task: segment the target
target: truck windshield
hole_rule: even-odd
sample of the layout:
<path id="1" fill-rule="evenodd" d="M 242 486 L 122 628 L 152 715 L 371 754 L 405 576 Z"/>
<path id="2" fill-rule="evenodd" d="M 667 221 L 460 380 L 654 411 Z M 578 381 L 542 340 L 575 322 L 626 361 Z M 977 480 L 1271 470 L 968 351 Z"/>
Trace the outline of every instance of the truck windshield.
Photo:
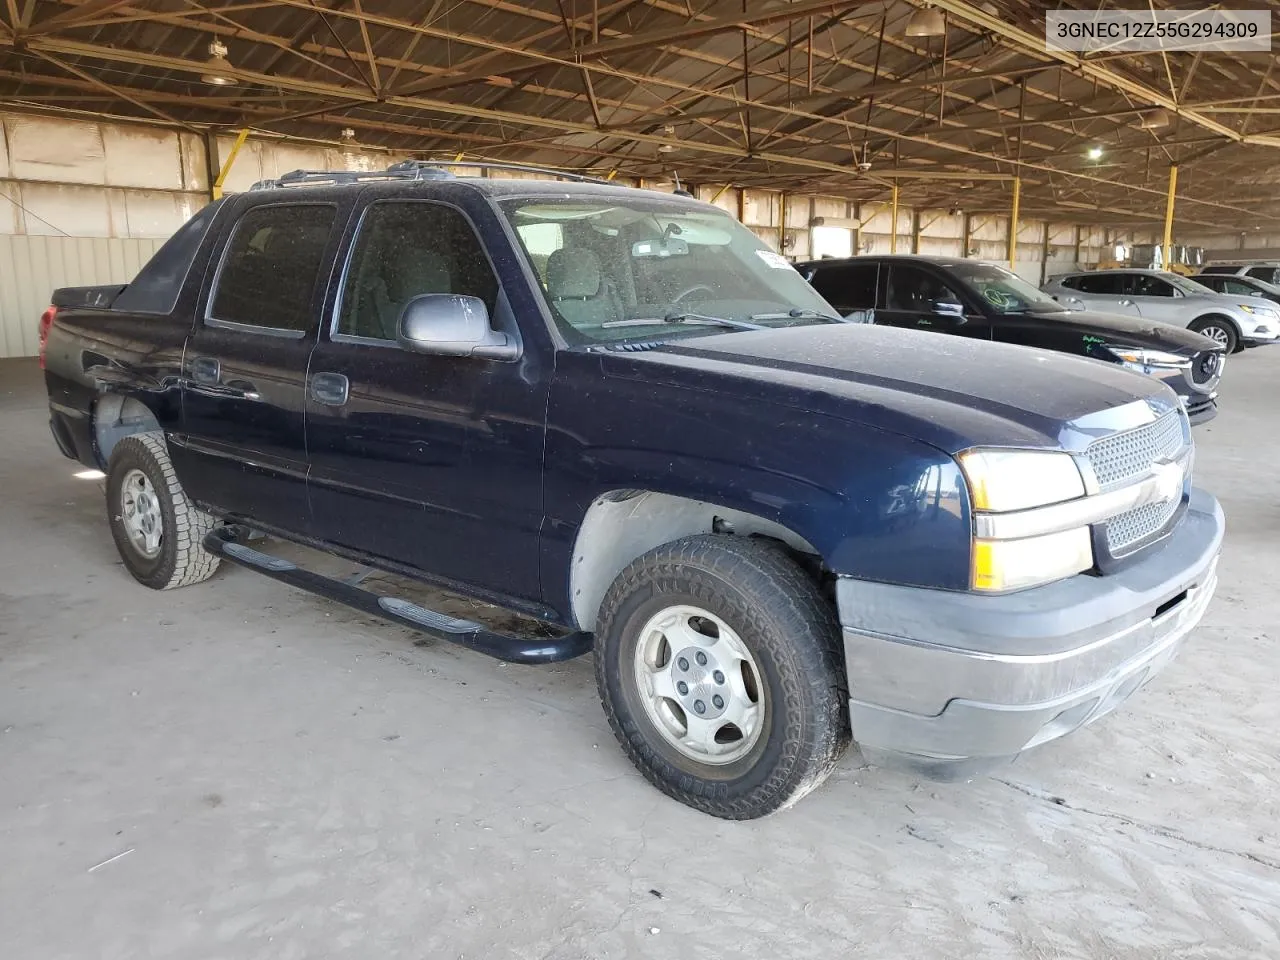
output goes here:
<path id="1" fill-rule="evenodd" d="M 991 264 L 975 261 L 958 261 L 948 265 L 950 270 L 978 296 L 991 309 L 1000 314 L 1067 312 L 1065 308 L 1048 295 L 1007 269 Z"/>
<path id="2" fill-rule="evenodd" d="M 527 198 L 502 201 L 500 207 L 515 229 L 557 323 L 567 340 L 576 344 L 704 335 L 733 330 L 841 321 L 837 312 L 811 288 L 787 261 L 729 215 L 707 205 L 657 198 L 637 192 L 636 198 Z"/>

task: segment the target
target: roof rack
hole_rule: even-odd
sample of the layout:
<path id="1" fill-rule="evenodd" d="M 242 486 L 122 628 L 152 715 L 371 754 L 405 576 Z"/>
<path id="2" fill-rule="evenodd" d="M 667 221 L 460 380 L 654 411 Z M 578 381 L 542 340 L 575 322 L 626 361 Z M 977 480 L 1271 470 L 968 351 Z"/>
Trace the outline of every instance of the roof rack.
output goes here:
<path id="1" fill-rule="evenodd" d="M 295 170 L 276 178 L 256 182 L 249 188 L 254 191 L 287 187 L 345 184 L 394 180 L 438 180 L 453 179 L 455 175 L 445 168 L 457 167 L 495 171 L 535 173 L 554 178 L 585 183 L 610 184 L 609 180 L 582 174 L 516 163 L 480 161 L 407 160 L 392 165 L 382 171 L 347 171 Z"/>

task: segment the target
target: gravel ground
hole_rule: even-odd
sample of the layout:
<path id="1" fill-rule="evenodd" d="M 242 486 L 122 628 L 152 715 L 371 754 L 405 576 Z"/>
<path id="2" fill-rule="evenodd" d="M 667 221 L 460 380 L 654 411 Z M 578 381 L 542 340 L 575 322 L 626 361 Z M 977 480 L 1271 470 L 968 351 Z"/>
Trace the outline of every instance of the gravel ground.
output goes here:
<path id="1" fill-rule="evenodd" d="M 943 786 L 865 765 L 853 750 L 826 786 L 783 815 L 746 825 L 716 821 L 661 797 L 624 760 L 603 720 L 587 660 L 545 669 L 506 666 L 444 644 L 415 644 L 415 634 L 227 566 L 210 582 L 162 595 L 135 585 L 119 563 L 105 522 L 101 487 L 60 456 L 47 432 L 43 390 L 33 361 L 0 361 L 0 956 L 21 960 L 108 958 L 671 958 L 864 956 L 878 958 L 1273 958 L 1280 955 L 1280 655 L 1280 606 L 1273 580 L 1280 567 L 1280 448 L 1275 431 L 1280 346 L 1231 358 L 1218 421 L 1199 430 L 1198 479 L 1224 501 L 1229 527 L 1218 593 L 1203 624 L 1168 671 L 1106 721 L 1037 751 L 993 778 Z"/>

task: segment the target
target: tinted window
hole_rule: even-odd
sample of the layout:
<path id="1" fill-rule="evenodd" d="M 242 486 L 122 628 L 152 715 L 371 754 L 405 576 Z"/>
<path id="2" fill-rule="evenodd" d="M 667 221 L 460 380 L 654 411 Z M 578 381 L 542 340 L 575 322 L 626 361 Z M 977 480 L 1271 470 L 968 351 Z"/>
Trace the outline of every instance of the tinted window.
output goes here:
<path id="1" fill-rule="evenodd" d="M 1089 274 L 1078 277 L 1078 289 L 1084 292 L 1096 294 L 1117 294 L 1121 292 L 1123 278 L 1116 274 Z"/>
<path id="2" fill-rule="evenodd" d="M 916 265 L 895 263 L 889 265 L 886 295 L 886 309 L 919 312 L 932 312 L 934 302 L 961 302 L 959 296 L 939 278 L 930 272 Z"/>
<path id="3" fill-rule="evenodd" d="M 331 204 L 289 205 L 255 206 L 240 218 L 227 248 L 209 311 L 210 319 L 301 333 L 309 328 L 316 282 L 336 212 Z"/>
<path id="4" fill-rule="evenodd" d="M 1222 274 L 1234 274 L 1238 272 L 1238 267 L 1231 265 L 1211 265 L 1203 268 L 1203 273 Z"/>
<path id="5" fill-rule="evenodd" d="M 1144 274 L 1133 275 L 1132 292 L 1136 296 L 1171 297 L 1175 295 L 1173 286 L 1160 278 Z"/>
<path id="6" fill-rule="evenodd" d="M 499 283 L 474 231 L 462 214 L 449 207 L 427 201 L 382 201 L 371 204 L 364 215 L 349 262 L 336 329 L 337 334 L 387 340 L 396 340 L 400 314 L 411 299 L 426 294 L 455 294 L 482 299 L 492 317 L 496 304 Z"/>
<path id="7" fill-rule="evenodd" d="M 874 309 L 876 305 L 876 290 L 878 266 L 875 262 L 845 264 L 834 266 L 820 266 L 810 282 L 818 292 L 833 305 L 848 311 Z"/>
<path id="8" fill-rule="evenodd" d="M 1231 294 L 1253 295 L 1259 291 L 1256 288 L 1240 280 L 1229 278 L 1223 278 L 1213 285 L 1217 290 Z"/>
<path id="9" fill-rule="evenodd" d="M 1263 267 L 1252 267 L 1247 270 L 1246 275 L 1270 283 L 1276 283 L 1280 277 L 1280 268 L 1267 266 Z"/>
<path id="10" fill-rule="evenodd" d="M 202 209 L 166 241 L 113 303 L 113 309 L 132 312 L 169 313 L 173 310 L 195 256 L 222 202 L 215 201 Z"/>

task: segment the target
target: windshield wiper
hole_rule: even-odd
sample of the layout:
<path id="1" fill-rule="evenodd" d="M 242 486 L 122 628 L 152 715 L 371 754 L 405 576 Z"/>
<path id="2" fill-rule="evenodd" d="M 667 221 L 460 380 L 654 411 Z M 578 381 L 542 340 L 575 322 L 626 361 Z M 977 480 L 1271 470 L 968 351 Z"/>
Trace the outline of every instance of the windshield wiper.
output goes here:
<path id="1" fill-rule="evenodd" d="M 768 329 L 759 324 L 742 320 L 692 313 L 672 313 L 663 317 L 645 318 L 634 318 L 605 321 L 600 326 L 604 328 L 613 328 L 637 326 L 676 325 L 717 326 L 742 330 L 757 330 Z"/>
<path id="2" fill-rule="evenodd" d="M 753 321 L 796 319 L 819 319 L 839 323 L 849 323 L 844 318 L 833 316 L 816 310 L 796 308 L 786 312 L 752 314 L 749 319 Z"/>

